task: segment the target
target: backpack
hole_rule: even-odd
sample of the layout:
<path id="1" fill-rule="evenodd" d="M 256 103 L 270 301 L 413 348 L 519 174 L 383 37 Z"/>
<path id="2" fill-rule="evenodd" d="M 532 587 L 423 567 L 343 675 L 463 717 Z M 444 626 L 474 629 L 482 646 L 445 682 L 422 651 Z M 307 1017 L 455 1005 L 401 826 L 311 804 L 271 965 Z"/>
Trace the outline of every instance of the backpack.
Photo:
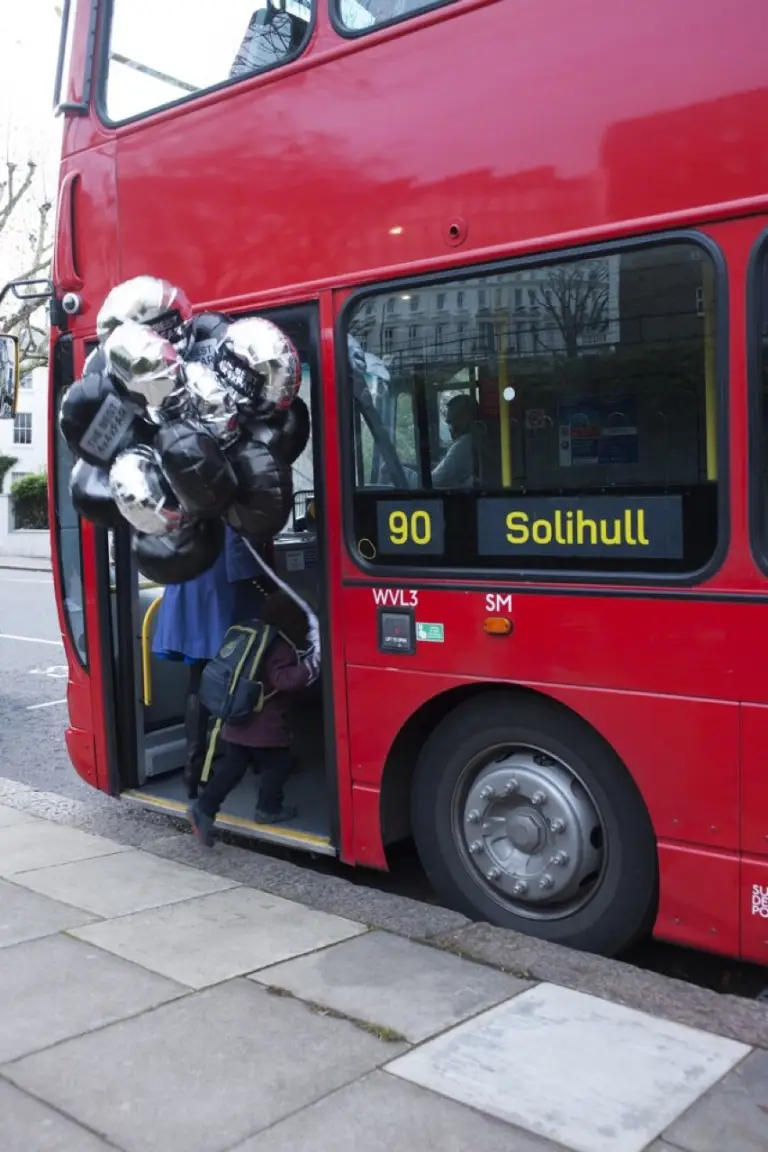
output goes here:
<path id="1" fill-rule="evenodd" d="M 257 619 L 246 623 L 233 625 L 227 631 L 218 653 L 206 666 L 202 675 L 199 696 L 201 703 L 216 720 L 202 770 L 201 783 L 207 782 L 219 735 L 224 723 L 234 724 L 245 723 L 255 714 L 260 713 L 265 703 L 274 693 L 266 693 L 259 672 L 265 655 L 272 643 L 282 633 Z"/>

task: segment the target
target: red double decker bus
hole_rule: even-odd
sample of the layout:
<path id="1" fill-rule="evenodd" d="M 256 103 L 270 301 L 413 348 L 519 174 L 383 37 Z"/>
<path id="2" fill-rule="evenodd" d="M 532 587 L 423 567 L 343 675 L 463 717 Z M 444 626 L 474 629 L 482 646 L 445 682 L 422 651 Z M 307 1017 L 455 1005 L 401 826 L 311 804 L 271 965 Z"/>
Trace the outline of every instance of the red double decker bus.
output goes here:
<path id="1" fill-rule="evenodd" d="M 576 947 L 614 954 L 642 933 L 768 963 L 768 538 L 766 410 L 768 315 L 768 80 L 764 0 L 626 4 L 561 0 L 259 0 L 79 0 L 65 20 L 59 101 L 64 126 L 54 279 L 51 420 L 95 339 L 95 315 L 111 286 L 144 272 L 179 283 L 199 309 L 269 316 L 289 332 L 301 354 L 313 441 L 294 472 L 295 516 L 274 546 L 275 567 L 315 606 L 323 626 L 324 675 L 297 722 L 300 769 L 289 785 L 300 815 L 281 829 L 253 824 L 254 785 L 243 783 L 219 819 L 225 829 L 383 869 L 389 844 L 411 836 L 439 897 L 467 914 Z M 154 662 L 150 647 L 158 589 L 143 584 L 131 559 L 129 530 L 108 535 L 75 517 L 66 490 L 71 460 L 60 438 L 50 439 L 56 586 L 69 667 L 67 748 L 78 773 L 96 788 L 165 810 L 182 811 L 184 668 Z M 351 369 L 349 348 L 366 353 L 365 380 Z"/>

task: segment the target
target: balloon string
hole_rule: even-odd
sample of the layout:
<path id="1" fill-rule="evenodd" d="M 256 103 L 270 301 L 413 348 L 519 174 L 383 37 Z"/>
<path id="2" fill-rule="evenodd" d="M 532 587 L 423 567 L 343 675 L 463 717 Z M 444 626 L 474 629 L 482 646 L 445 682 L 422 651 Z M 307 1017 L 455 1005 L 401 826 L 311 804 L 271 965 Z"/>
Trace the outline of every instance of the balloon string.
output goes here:
<path id="1" fill-rule="evenodd" d="M 245 537 L 240 536 L 244 543 L 265 574 L 285 592 L 295 604 L 301 608 L 308 620 L 308 649 L 319 655 L 320 651 L 320 632 L 318 619 L 308 604 L 288 585 L 275 573 L 260 554 Z"/>

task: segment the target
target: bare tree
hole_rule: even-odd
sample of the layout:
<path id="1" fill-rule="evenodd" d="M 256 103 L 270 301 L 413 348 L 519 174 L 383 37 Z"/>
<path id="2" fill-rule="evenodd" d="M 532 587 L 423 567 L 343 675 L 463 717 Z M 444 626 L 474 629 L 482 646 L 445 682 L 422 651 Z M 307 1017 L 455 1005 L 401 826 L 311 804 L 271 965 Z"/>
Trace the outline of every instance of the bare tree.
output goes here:
<path id="1" fill-rule="evenodd" d="M 37 183 L 38 166 L 34 160 L 28 160 L 24 171 L 19 173 L 17 163 L 8 159 L 4 175 L 0 179 L 0 240 L 12 239 L 4 248 L 13 253 L 12 264 L 3 261 L 1 281 L 34 279 L 48 276 L 52 254 L 52 202 L 39 194 Z M 48 320 L 45 302 L 38 300 L 20 301 L 10 296 L 10 311 L 7 306 L 0 316 L 0 332 L 18 335 L 20 342 L 22 375 L 48 363 Z M 14 243 L 10 233 L 18 226 L 18 238 Z"/>
<path id="2" fill-rule="evenodd" d="M 591 260 L 559 265 L 552 269 L 536 295 L 535 304 L 558 332 L 566 355 L 569 359 L 577 357 L 586 337 L 597 336 L 606 331 L 608 319 L 608 263 L 604 260 Z"/>

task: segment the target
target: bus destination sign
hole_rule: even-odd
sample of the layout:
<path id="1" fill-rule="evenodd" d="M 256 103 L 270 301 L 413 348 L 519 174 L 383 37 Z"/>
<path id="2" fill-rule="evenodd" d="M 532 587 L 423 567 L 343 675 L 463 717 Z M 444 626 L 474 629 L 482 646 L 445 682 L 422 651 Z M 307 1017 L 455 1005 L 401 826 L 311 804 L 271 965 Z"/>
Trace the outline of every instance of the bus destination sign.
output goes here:
<path id="1" fill-rule="evenodd" d="M 477 547 L 480 556 L 546 556 L 651 559 L 679 559 L 683 557 L 682 495 L 637 497 L 597 495 L 581 497 L 533 497 L 483 498 L 477 502 Z"/>
<path id="2" fill-rule="evenodd" d="M 377 503 L 377 532 L 379 553 L 386 555 L 429 556 L 442 556 L 444 551 L 444 525 L 443 502 L 439 500 L 423 500 L 406 498 L 399 500 L 382 500 Z"/>

